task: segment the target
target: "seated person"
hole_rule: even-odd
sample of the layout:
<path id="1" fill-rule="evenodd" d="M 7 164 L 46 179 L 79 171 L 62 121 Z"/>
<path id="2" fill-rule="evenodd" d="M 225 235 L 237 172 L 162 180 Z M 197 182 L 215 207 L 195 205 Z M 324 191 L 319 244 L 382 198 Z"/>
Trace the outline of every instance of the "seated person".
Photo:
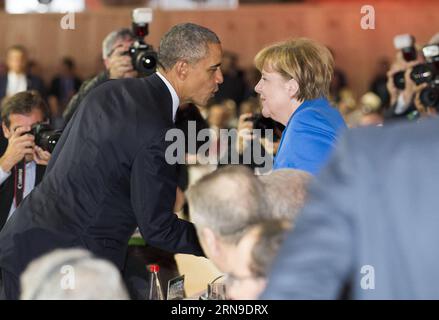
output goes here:
<path id="1" fill-rule="evenodd" d="M 226 279 L 227 297 L 234 300 L 256 300 L 266 286 L 267 276 L 273 261 L 276 256 L 284 238 L 285 232 L 289 229 L 290 225 L 289 221 L 275 220 L 270 220 L 254 226 L 247 231 L 237 246 L 241 258 L 236 260 L 236 262 L 228 274 Z"/>
<path id="2" fill-rule="evenodd" d="M 128 300 L 128 294 L 123 283 L 120 273 L 116 267 L 108 261 L 95 257 L 89 252 L 83 249 L 58 249 L 39 258 L 31 262 L 20 278 L 22 287 L 21 300 Z"/>
<path id="3" fill-rule="evenodd" d="M 265 276 L 272 261 L 280 245 L 283 233 L 291 224 L 291 218 L 287 220 L 281 218 L 288 217 L 288 207 L 272 207 L 271 204 L 285 195 L 287 198 L 298 197 L 297 201 L 291 200 L 281 202 L 291 204 L 291 212 L 296 213 L 302 207 L 305 196 L 305 187 L 297 187 L 298 192 L 290 193 L 296 188 L 290 185 L 291 181 L 295 180 L 304 182 L 310 175 L 300 172 L 288 172 L 281 170 L 270 178 L 265 178 L 264 183 L 247 168 L 243 166 L 226 166 L 202 178 L 194 185 L 189 188 L 187 195 L 191 216 L 196 228 L 201 244 L 206 255 L 216 266 L 220 271 L 229 275 L 233 282 L 232 298 L 256 298 L 265 286 Z M 283 186 L 290 192 L 274 196 L 272 190 L 274 181 L 284 181 L 289 186 Z M 241 284 L 249 287 L 241 292 Z M 270 192 L 265 191 L 264 184 L 269 186 Z M 292 175 L 297 177 L 291 179 Z M 262 257 L 260 251 L 264 252 Z"/>
<path id="4" fill-rule="evenodd" d="M 46 104 L 40 95 L 35 91 L 25 91 L 16 94 L 4 100 L 1 111 L 3 135 L 8 141 L 7 149 L 0 157 L 0 230 L 2 229 L 8 218 L 15 210 L 22 199 L 27 196 L 36 185 L 42 180 L 45 169 L 51 155 L 40 147 L 35 145 L 34 136 L 28 133 L 33 125 L 45 121 L 48 117 L 48 109 Z M 21 189 L 19 184 L 16 180 L 18 171 L 17 166 L 23 159 L 25 160 L 24 171 L 24 185 Z"/>
<path id="5" fill-rule="evenodd" d="M 187 196 L 191 218 L 194 223 L 203 249 L 206 255 L 222 273 L 229 273 L 240 258 L 237 246 L 248 228 L 264 220 L 267 209 L 267 205 L 264 198 L 263 187 L 261 183 L 251 170 L 243 166 L 236 165 L 221 168 L 203 177 L 187 191 Z"/>

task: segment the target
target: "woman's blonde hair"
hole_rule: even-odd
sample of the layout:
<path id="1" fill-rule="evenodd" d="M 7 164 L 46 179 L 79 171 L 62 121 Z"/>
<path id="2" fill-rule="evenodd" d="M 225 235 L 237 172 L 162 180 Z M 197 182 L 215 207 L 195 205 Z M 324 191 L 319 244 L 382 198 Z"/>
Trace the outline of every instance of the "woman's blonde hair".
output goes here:
<path id="1" fill-rule="evenodd" d="M 280 73 L 286 80 L 294 79 L 298 82 L 299 91 L 296 98 L 301 101 L 306 100 L 315 99 L 323 96 L 328 98 L 330 85 L 333 76 L 334 62 L 332 55 L 328 48 L 310 39 L 304 38 L 298 38 L 282 42 L 276 43 L 261 50 L 254 59 L 256 66 L 260 72 L 264 68 L 269 71 L 274 71 Z"/>

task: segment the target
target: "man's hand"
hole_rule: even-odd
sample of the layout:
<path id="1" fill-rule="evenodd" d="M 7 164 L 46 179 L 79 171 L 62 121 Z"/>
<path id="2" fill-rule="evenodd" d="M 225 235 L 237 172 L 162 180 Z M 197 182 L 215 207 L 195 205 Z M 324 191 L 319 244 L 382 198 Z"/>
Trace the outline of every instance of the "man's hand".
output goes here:
<path id="1" fill-rule="evenodd" d="M 126 47 L 120 46 L 122 47 L 117 47 L 111 55 L 109 59 L 109 75 L 110 79 L 133 78 L 137 77 L 138 74 L 136 70 L 134 70 L 132 64 L 130 55 L 121 55 L 126 51 Z"/>
<path id="2" fill-rule="evenodd" d="M 38 146 L 35 146 L 33 155 L 34 157 L 34 161 L 38 164 L 47 166 L 48 163 L 51 157 L 51 155 L 48 151 L 44 151 L 43 149 Z"/>
<path id="3" fill-rule="evenodd" d="M 20 127 L 15 130 L 12 135 L 8 140 L 8 146 L 4 155 L 0 159 L 0 167 L 4 170 L 2 171 L 8 172 L 19 162 L 27 155 L 32 155 L 34 152 L 35 143 L 34 142 L 34 136 L 30 134 L 24 134 L 32 129 L 28 126 L 26 127 Z"/>
<path id="4" fill-rule="evenodd" d="M 390 104 L 391 106 L 395 104 L 398 98 L 399 93 L 399 89 L 395 86 L 393 77 L 397 72 L 402 71 L 402 70 L 395 68 L 391 68 L 387 73 L 387 81 L 386 86 L 390 96 Z"/>
<path id="5" fill-rule="evenodd" d="M 405 81 L 405 88 L 403 92 L 403 97 L 406 104 L 410 103 L 412 100 L 416 92 L 416 83 L 411 79 L 410 75 L 415 65 L 419 64 L 419 62 L 417 61 L 413 61 L 408 63 L 407 64 L 407 68 L 404 75 Z"/>

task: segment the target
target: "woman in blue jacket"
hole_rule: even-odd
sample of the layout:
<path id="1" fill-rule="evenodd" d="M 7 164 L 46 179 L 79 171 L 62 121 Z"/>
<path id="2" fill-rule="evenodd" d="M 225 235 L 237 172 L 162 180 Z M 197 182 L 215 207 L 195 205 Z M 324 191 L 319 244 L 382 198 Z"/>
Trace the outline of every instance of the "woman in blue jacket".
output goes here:
<path id="1" fill-rule="evenodd" d="M 274 162 L 274 169 L 287 168 L 292 168 L 304 170 L 312 174 L 316 174 L 328 158 L 336 140 L 338 132 L 346 126 L 340 113 L 330 105 L 328 99 L 330 83 L 333 75 L 334 62 L 331 54 L 327 48 L 309 39 L 299 38 L 269 46 L 263 49 L 256 55 L 255 60 L 256 67 L 261 71 L 262 76 L 255 89 L 260 95 L 262 106 L 262 114 L 286 125 Z"/>

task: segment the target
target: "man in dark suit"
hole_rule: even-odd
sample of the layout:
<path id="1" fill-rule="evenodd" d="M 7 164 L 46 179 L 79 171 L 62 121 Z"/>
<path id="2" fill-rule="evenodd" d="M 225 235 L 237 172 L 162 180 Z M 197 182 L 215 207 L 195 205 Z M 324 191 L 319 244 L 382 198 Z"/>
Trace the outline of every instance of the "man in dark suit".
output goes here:
<path id="1" fill-rule="evenodd" d="M 40 123 L 48 119 L 48 109 L 46 104 L 37 91 L 25 91 L 18 93 L 4 101 L 1 109 L 3 134 L 8 144 L 5 152 L 1 154 L 0 159 L 0 230 L 2 229 L 8 217 L 12 215 L 20 202 L 42 179 L 47 164 L 50 157 L 50 153 L 35 145 L 35 140 L 32 135 L 26 134 L 34 124 Z M 21 177 L 24 181 L 20 186 L 17 177 Z"/>
<path id="2" fill-rule="evenodd" d="M 85 98 L 64 131 L 53 154 L 42 183 L 25 199 L 0 234 L 0 267 L 2 271 L 4 296 L 9 299 L 19 298 L 19 276 L 30 261 L 43 254 L 56 248 L 83 247 L 112 262 L 121 270 L 124 265 L 128 241 L 137 226 L 146 242 L 151 245 L 168 251 L 203 255 L 193 224 L 181 220 L 172 212 L 176 193 L 175 167 L 167 162 L 165 152 L 171 142 L 165 140 L 166 132 L 174 127 L 173 119 L 179 104 L 192 102 L 198 105 L 205 105 L 218 89 L 218 85 L 223 81 L 220 66 L 222 51 L 219 39 L 212 31 L 200 26 L 188 23 L 174 26 L 161 40 L 158 52 L 160 64 L 158 72 L 146 78 L 113 80 L 105 82 L 90 92 Z"/>
<path id="3" fill-rule="evenodd" d="M 32 90 L 37 90 L 44 98 L 46 93 L 43 81 L 39 77 L 26 73 L 27 59 L 27 52 L 25 48 L 19 45 L 15 45 L 8 49 L 6 55 L 6 63 L 8 71 L 7 74 L 0 76 L 0 101 L 5 97 L 13 95 L 21 91 Z"/>
<path id="4" fill-rule="evenodd" d="M 287 238 L 271 271 L 268 286 L 261 298 L 266 299 L 335 299 L 343 296 L 355 299 L 439 299 L 439 261 L 437 247 L 439 240 L 439 200 L 437 187 L 439 178 L 439 119 L 418 123 L 403 123 L 393 126 L 354 130 L 345 135 L 328 164 L 310 187 L 308 202 L 296 221 L 295 227 Z"/>
<path id="5" fill-rule="evenodd" d="M 6 55 L 6 64 L 8 72 L 4 75 L 0 74 L 0 104 L 4 97 L 11 96 L 21 91 L 32 90 L 36 90 L 45 98 L 45 89 L 43 81 L 39 77 L 26 73 L 27 62 L 27 50 L 22 46 L 16 45 L 8 48 Z M 0 154 L 3 154 L 7 146 L 7 140 L 0 134 Z"/>

